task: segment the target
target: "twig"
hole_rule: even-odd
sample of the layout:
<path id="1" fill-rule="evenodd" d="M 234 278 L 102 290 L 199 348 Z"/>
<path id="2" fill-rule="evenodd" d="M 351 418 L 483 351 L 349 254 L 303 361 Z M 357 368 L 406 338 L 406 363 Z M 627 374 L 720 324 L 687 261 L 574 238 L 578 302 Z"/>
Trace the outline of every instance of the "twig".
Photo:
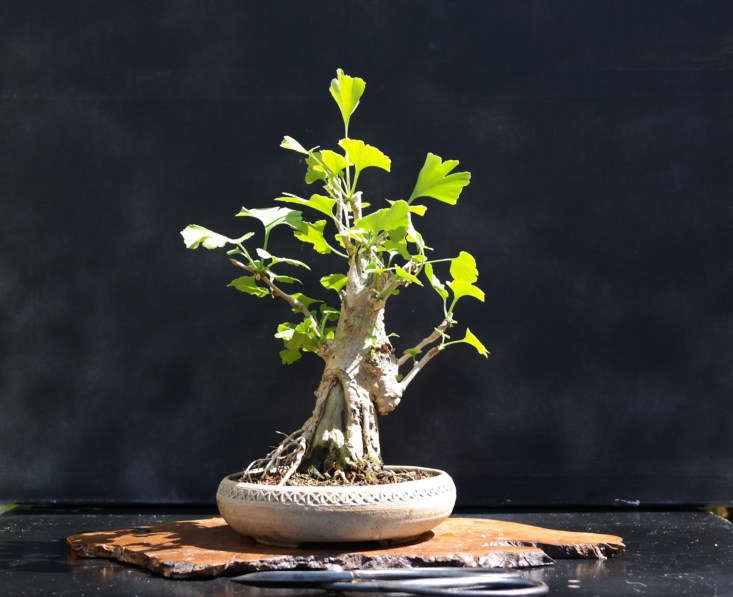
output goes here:
<path id="1" fill-rule="evenodd" d="M 438 354 L 444 348 L 440 345 L 434 346 L 418 361 L 414 365 L 400 383 L 403 391 L 428 362 Z"/>
<path id="2" fill-rule="evenodd" d="M 445 318 L 433 331 L 430 335 L 425 338 L 409 350 L 420 351 L 426 346 L 438 340 L 442 335 L 442 333 L 452 325 L 454 321 Z M 408 353 L 404 353 L 397 361 L 399 367 L 406 362 L 413 356 Z"/>
<path id="3" fill-rule="evenodd" d="M 318 323 L 307 307 L 300 301 L 283 291 L 266 276 L 261 275 L 261 274 L 248 266 L 235 259 L 230 258 L 230 262 L 234 265 L 254 275 L 258 280 L 262 280 L 270 289 L 273 295 L 283 299 L 294 308 L 299 310 L 307 318 L 311 319 L 316 333 L 320 336 L 318 329 Z"/>

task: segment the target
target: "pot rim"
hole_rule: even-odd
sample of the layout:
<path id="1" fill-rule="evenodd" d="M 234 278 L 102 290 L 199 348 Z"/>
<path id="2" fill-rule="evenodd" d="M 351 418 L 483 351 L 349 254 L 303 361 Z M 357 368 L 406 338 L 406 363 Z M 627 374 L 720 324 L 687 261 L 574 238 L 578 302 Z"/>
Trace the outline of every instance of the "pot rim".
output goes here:
<path id="1" fill-rule="evenodd" d="M 385 465 L 383 469 L 394 471 L 427 471 L 435 474 L 427 478 L 380 484 L 356 485 L 352 484 L 346 485 L 301 485 L 283 486 L 241 481 L 235 479 L 242 475 L 243 471 L 230 474 L 223 478 L 221 483 L 232 484 L 239 488 L 251 490 L 258 490 L 272 492 L 292 493 L 303 491 L 310 493 L 317 492 L 329 493 L 333 492 L 338 493 L 360 491 L 385 490 L 390 489 L 409 488 L 417 485 L 439 481 L 452 480 L 448 473 L 440 469 L 410 465 Z"/>

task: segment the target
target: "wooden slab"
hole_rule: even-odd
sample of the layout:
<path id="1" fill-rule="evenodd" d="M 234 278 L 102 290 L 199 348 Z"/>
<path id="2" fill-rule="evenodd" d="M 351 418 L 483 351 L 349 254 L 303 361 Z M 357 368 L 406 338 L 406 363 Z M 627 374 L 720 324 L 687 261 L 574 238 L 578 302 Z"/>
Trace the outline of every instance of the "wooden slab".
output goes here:
<path id="1" fill-rule="evenodd" d="M 619 536 L 559 531 L 504 521 L 474 518 L 451 518 L 414 541 L 396 546 L 386 546 L 371 544 L 312 545 L 294 549 L 265 546 L 232 531 L 220 517 L 204 519 L 179 521 L 147 527 L 77 534 L 67 538 L 67 543 L 78 554 L 85 557 L 105 557 L 140 566 L 169 578 L 189 578 L 239 574 L 256 570 L 298 569 L 409 567 L 437 565 L 456 566 L 508 567 L 517 568 L 550 565 L 553 558 L 607 558 L 623 551 L 624 545 Z"/>

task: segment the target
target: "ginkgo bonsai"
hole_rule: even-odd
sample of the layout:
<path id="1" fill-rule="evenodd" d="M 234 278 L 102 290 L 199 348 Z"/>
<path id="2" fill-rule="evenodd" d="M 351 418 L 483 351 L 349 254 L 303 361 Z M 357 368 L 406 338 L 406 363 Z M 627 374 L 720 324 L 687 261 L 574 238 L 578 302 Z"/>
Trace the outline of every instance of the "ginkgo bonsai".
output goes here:
<path id="1" fill-rule="evenodd" d="M 277 325 L 275 336 L 285 345 L 279 354 L 283 364 L 291 364 L 307 352 L 317 355 L 325 364 L 312 415 L 301 428 L 284 438 L 269 454 L 250 463 L 243 474 L 245 480 L 287 485 L 294 474 L 345 482 L 376 480 L 384 471 L 376 416 L 391 413 L 399 404 L 406 389 L 431 360 L 448 347 L 465 342 L 486 358 L 488 350 L 467 327 L 461 339 L 452 339 L 447 332 L 456 325 L 455 308 L 459 300 L 467 296 L 483 301 L 485 295 L 475 284 L 478 274 L 474 257 L 462 250 L 456 258 L 432 258 L 425 240 L 415 226 L 415 220 L 426 214 L 427 206 L 416 201 L 428 198 L 455 206 L 463 188 L 470 183 L 470 172 L 454 172 L 459 162 L 428 153 L 409 198 L 387 201 L 371 209 L 358 185 L 361 173 L 369 167 L 390 171 L 391 159 L 376 147 L 349 136 L 350 120 L 365 90 L 365 80 L 347 75 L 340 68 L 329 89 L 343 117 L 344 133 L 336 151 L 317 147 L 308 150 L 291 136 L 285 136 L 280 146 L 302 155 L 306 166 L 305 183 L 319 183 L 324 191 L 305 198 L 286 192 L 274 201 L 308 209 L 308 220 L 302 211 L 282 206 L 255 209 L 243 207 L 236 216 L 260 220 L 265 232 L 260 243 L 253 243 L 253 231 L 232 239 L 195 224 L 180 231 L 187 248 L 228 248 L 231 263 L 244 273 L 229 284 L 234 289 L 259 298 L 270 297 L 281 299 L 297 317 Z M 402 286 L 422 285 L 425 280 L 443 304 L 443 317 L 422 341 L 397 353 L 385 326 L 385 308 Z M 300 283 L 287 268 L 311 268 L 302 261 L 273 254 L 269 245 L 271 231 L 280 225 L 291 228 L 296 239 L 311 246 L 317 254 L 335 254 L 344 259 L 346 273 L 334 273 L 320 278 L 321 286 L 338 294 L 339 308 L 290 288 Z M 451 279 L 444 284 L 435 273 L 436 265 L 447 266 Z"/>

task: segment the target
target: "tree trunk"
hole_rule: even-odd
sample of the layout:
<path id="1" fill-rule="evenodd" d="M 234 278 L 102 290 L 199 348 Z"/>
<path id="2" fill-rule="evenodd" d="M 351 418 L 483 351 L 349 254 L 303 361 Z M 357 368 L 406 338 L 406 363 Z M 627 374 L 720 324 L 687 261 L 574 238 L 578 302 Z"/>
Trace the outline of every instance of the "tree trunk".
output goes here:
<path id="1" fill-rule="evenodd" d="M 309 472 L 313 468 L 322 473 L 338 470 L 346 471 L 373 472 L 382 468 L 377 419 L 377 413 L 384 414 L 392 411 L 400 401 L 402 390 L 396 378 L 398 366 L 384 324 L 384 302 L 368 284 L 369 276 L 363 272 L 364 261 L 352 257 L 347 284 L 342 293 L 342 307 L 334 338 L 322 353 L 325 363 L 324 372 L 316 392 L 316 403 L 313 413 L 301 430 L 306 443 L 306 450 L 299 467 L 300 472 Z"/>

